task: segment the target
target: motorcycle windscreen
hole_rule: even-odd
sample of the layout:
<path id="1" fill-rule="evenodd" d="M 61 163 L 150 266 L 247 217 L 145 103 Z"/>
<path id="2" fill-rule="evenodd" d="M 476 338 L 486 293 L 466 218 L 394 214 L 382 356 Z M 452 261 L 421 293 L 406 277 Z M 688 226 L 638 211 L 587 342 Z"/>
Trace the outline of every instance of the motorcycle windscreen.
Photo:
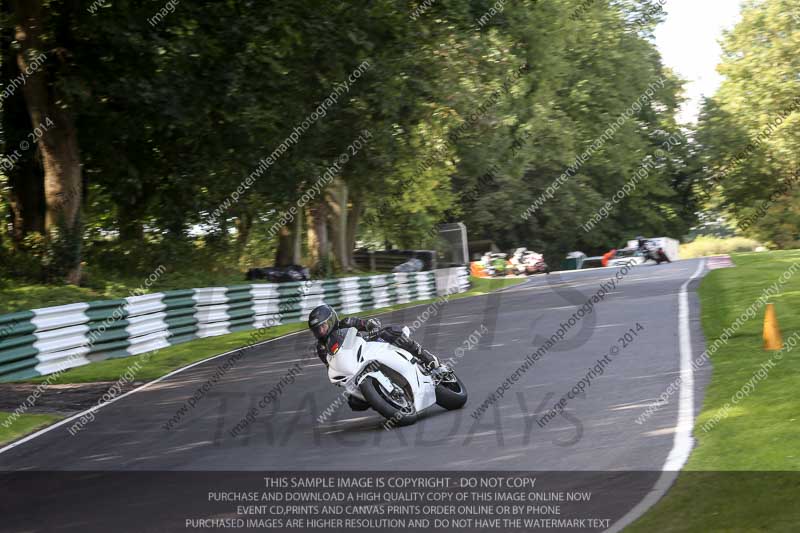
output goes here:
<path id="1" fill-rule="evenodd" d="M 347 328 L 346 332 L 341 332 L 339 336 L 333 340 L 334 344 L 330 345 L 329 349 L 333 354 L 329 361 L 328 375 L 332 379 L 337 376 L 344 376 L 349 377 L 355 374 L 361 365 L 358 359 L 358 348 L 364 341 L 357 336 L 357 330 L 354 328 Z"/>

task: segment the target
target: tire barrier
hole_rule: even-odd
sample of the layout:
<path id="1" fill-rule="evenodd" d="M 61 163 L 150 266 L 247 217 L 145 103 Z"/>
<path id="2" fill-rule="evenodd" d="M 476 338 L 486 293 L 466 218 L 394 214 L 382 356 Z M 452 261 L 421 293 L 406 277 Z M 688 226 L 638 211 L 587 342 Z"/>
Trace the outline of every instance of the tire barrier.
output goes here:
<path id="1" fill-rule="evenodd" d="M 346 315 L 468 290 L 469 284 L 467 268 L 461 267 L 433 271 L 274 284 L 256 284 L 168 291 L 120 299 L 78 303 L 0 315 L 0 383 L 50 374 L 104 359 L 132 356 L 197 339 L 268 326 L 304 321 L 312 308 L 324 301 Z"/>

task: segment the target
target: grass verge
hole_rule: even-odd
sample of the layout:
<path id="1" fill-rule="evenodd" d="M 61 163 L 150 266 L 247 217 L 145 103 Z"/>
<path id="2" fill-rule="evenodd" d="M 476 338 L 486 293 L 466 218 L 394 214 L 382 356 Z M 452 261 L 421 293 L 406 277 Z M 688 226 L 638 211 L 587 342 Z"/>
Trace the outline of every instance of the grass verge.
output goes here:
<path id="1" fill-rule="evenodd" d="M 0 278 L 0 314 L 61 305 L 79 302 L 85 302 L 128 297 L 136 290 L 147 293 L 189 288 L 238 285 L 247 283 L 244 272 L 234 271 L 213 275 L 190 275 L 168 272 L 151 287 L 146 288 L 142 281 L 147 277 L 137 278 L 127 277 L 111 280 L 92 280 L 90 286 L 61 285 L 51 285 L 40 283 L 21 283 L 15 280 Z M 357 272 L 337 274 L 335 277 L 378 275 L 378 272 Z"/>
<path id="2" fill-rule="evenodd" d="M 37 383 L 63 384 L 108 381 L 117 381 L 135 362 L 139 365 L 135 373 L 135 381 L 149 381 L 162 376 L 174 370 L 209 357 L 239 348 L 247 344 L 253 330 L 249 330 L 220 336 L 201 339 L 163 349 L 146 357 L 131 357 L 105 360 L 71 369 L 61 374 L 56 378 L 45 376 L 24 380 L 24 382 Z M 450 299 L 454 299 L 485 294 L 523 282 L 525 279 L 491 279 L 471 278 L 471 287 L 469 291 L 452 295 Z M 259 342 L 306 329 L 305 323 L 291 323 L 270 328 L 259 338 Z M 434 302 L 435 298 L 358 313 L 361 316 L 369 316 Z"/>
<path id="3" fill-rule="evenodd" d="M 796 531 L 800 520 L 800 508 L 795 503 L 800 490 L 800 396 L 797 392 L 800 372 L 800 344 L 776 361 L 775 353 L 762 350 L 762 334 L 764 307 L 759 307 L 755 317 L 746 321 L 724 346 L 712 355 L 713 375 L 705 394 L 703 409 L 697 419 L 694 432 L 696 446 L 685 468 L 668 494 L 646 515 L 626 530 L 631 532 L 760 531 Z M 716 270 L 706 276 L 700 287 L 701 315 L 707 346 L 719 338 L 758 297 L 795 263 L 800 266 L 800 251 L 738 254 L 732 255 L 736 268 Z M 769 300 L 775 307 L 785 341 L 800 329 L 800 269 L 784 284 L 780 293 Z M 774 361 L 766 377 L 754 379 L 764 363 Z M 705 432 L 702 426 L 723 413 L 727 414 Z M 734 401 L 738 391 L 750 390 L 743 398 Z"/>
<path id="4" fill-rule="evenodd" d="M 61 419 L 61 416 L 50 414 L 22 414 L 6 427 L 6 421 L 11 417 L 11 413 L 5 412 L 0 412 L 0 445 L 8 443 L 53 423 Z"/>

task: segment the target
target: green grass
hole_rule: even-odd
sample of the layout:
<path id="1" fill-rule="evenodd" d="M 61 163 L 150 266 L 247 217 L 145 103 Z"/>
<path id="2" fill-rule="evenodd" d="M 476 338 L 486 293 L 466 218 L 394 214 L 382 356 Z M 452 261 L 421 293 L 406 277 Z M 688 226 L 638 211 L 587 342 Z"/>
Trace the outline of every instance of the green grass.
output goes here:
<path id="1" fill-rule="evenodd" d="M 699 236 L 692 242 L 680 245 L 680 257 L 685 259 L 741 252 L 751 252 L 761 245 L 755 240 L 743 237 L 735 237 L 721 238 L 710 236 Z"/>
<path id="2" fill-rule="evenodd" d="M 800 487 L 800 345 L 784 355 L 765 379 L 758 382 L 750 394 L 734 405 L 729 415 L 706 433 L 702 428 L 751 378 L 775 353 L 762 350 L 762 333 L 764 310 L 762 306 L 755 318 L 748 320 L 729 341 L 712 356 L 713 373 L 695 429 L 696 445 L 686 467 L 666 497 L 627 531 L 637 532 L 752 531 L 796 531 L 800 520 L 800 507 L 796 503 Z M 719 338 L 724 330 L 794 263 L 800 263 L 800 251 L 736 254 L 731 256 L 738 267 L 713 271 L 703 280 L 700 289 L 702 323 L 708 345 Z M 800 270 L 782 286 L 781 293 L 770 300 L 775 306 L 784 341 L 800 330 Z"/>
<path id="3" fill-rule="evenodd" d="M 456 295 L 453 297 L 462 297 L 488 293 L 497 290 L 524 282 L 527 279 L 519 278 L 479 278 L 472 276 L 470 276 L 471 287 L 469 292 Z"/>
<path id="4" fill-rule="evenodd" d="M 245 346 L 251 338 L 252 330 L 197 340 L 163 349 L 157 352 L 133 357 L 104 360 L 68 370 L 54 379 L 44 376 L 22 381 L 36 383 L 47 381 L 53 384 L 83 383 L 103 381 L 117 381 L 135 362 L 142 366 L 135 370 L 136 381 L 148 381 L 162 376 L 174 370 L 200 360 Z M 471 278 L 472 287 L 468 292 L 452 295 L 451 299 L 480 295 L 525 281 L 520 279 L 487 279 Z M 269 328 L 257 340 L 262 341 L 305 329 L 305 323 L 293 323 Z M 368 316 L 433 302 L 435 298 L 359 313 L 358 316 Z M 307 342 L 312 343 L 310 335 Z"/>
<path id="5" fill-rule="evenodd" d="M 5 412 L 0 412 L 0 445 L 6 444 L 19 438 L 51 424 L 61 419 L 61 416 L 49 414 L 24 414 L 20 416 L 6 428 L 4 422 L 10 417 L 11 413 Z"/>
<path id="6" fill-rule="evenodd" d="M 73 303 L 128 297 L 134 290 L 142 288 L 146 275 L 139 278 L 125 277 L 111 280 L 107 279 L 100 280 L 90 276 L 88 280 L 89 286 L 53 285 L 34 283 L 21 283 L 17 280 L 0 279 L 0 314 Z M 213 275 L 199 275 L 168 272 L 159 278 L 146 292 L 159 292 L 178 289 L 238 285 L 247 283 L 244 272 L 235 271 L 218 273 Z M 341 273 L 333 277 L 355 277 L 375 275 L 380 273 L 359 271 L 348 273 Z"/>
<path id="7" fill-rule="evenodd" d="M 0 314 L 58 305 L 69 303 L 95 300 L 110 296 L 88 288 L 73 286 L 25 285 L 17 285 L 13 287 L 0 287 Z"/>

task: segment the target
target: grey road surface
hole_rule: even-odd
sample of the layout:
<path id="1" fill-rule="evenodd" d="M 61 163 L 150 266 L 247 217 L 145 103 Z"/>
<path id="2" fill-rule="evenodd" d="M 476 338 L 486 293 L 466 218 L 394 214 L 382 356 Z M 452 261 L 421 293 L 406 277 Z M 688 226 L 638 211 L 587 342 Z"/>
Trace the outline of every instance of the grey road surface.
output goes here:
<path id="1" fill-rule="evenodd" d="M 425 413 L 416 425 L 387 431 L 375 411 L 355 412 L 341 404 L 325 422 L 318 419 L 342 392 L 327 381 L 325 369 L 312 350 L 312 338 L 307 332 L 279 339 L 249 351 L 170 427 L 169 422 L 224 361 L 225 357 L 202 363 L 125 397 L 95 412 L 96 419 L 72 436 L 69 423 L 0 454 L 0 471 L 71 470 L 90 477 L 92 471 L 474 471 L 660 471 L 672 448 L 678 416 L 677 396 L 640 425 L 636 420 L 680 374 L 678 290 L 698 270 L 698 261 L 688 260 L 666 265 L 641 265 L 622 275 L 616 268 L 537 276 L 525 283 L 497 293 L 445 302 L 413 335 L 442 358 L 455 357 L 457 372 L 470 390 L 466 408 L 451 413 L 436 407 Z M 515 381 L 503 384 L 545 340 L 558 332 L 585 302 L 604 290 L 610 290 L 544 354 Z M 550 421 L 541 424 L 541 418 L 607 355 L 603 370 Z M 704 342 L 698 319 L 699 306 L 694 291 L 700 277 L 689 286 L 690 324 L 694 354 L 702 352 Z M 416 321 L 426 307 L 415 307 L 382 316 L 383 324 L 404 324 Z M 699 409 L 709 369 L 701 369 L 695 376 L 695 410 Z M 294 368 L 299 370 L 274 401 L 261 401 Z M 255 421 L 234 436 L 231 430 L 249 413 L 255 413 Z M 109 488 L 107 494 L 131 493 L 134 489 Z M 63 522 L 90 528 L 92 521 Z M 489 399 L 501 389 L 502 397 L 491 403 Z"/>

